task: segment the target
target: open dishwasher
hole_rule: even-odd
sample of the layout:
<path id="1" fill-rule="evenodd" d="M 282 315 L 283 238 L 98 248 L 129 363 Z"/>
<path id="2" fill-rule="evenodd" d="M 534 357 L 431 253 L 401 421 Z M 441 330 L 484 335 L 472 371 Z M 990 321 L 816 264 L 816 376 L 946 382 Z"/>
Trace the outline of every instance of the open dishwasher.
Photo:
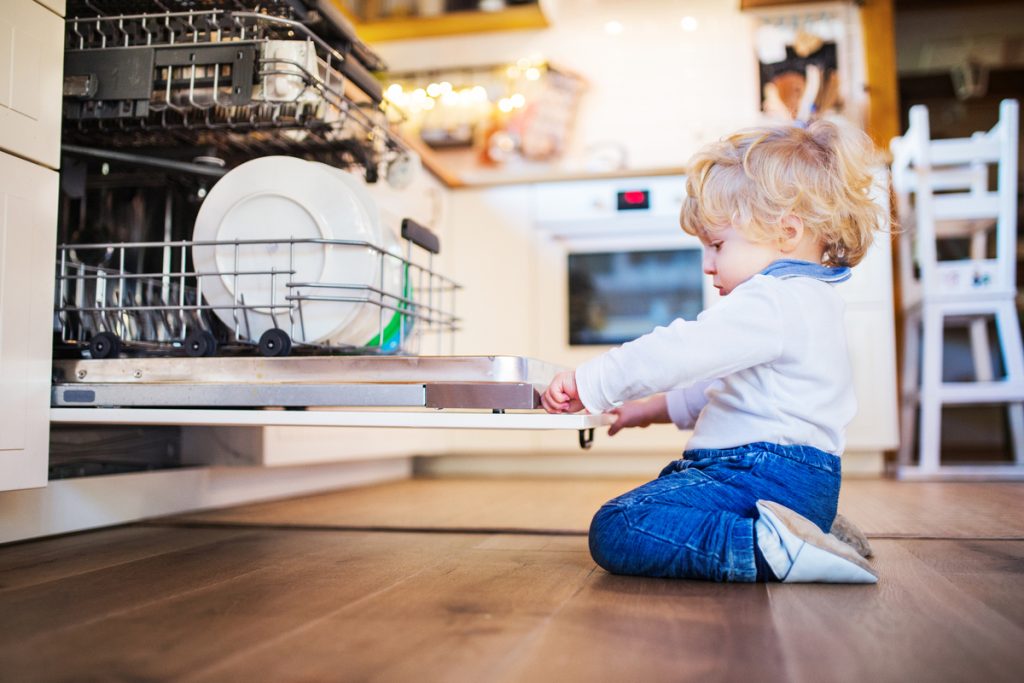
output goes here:
<path id="1" fill-rule="evenodd" d="M 326 234 L 248 235 L 243 227 L 205 239 L 197 238 L 204 211 L 241 168 L 287 158 L 357 173 L 369 185 L 384 181 L 400 189 L 415 171 L 419 160 L 390 126 L 397 115 L 371 73 L 384 67 L 328 0 L 283 0 L 253 4 L 223 0 L 71 0 L 66 35 L 61 234 L 56 260 L 55 351 L 51 422 L 65 424 L 384 427 L 577 430 L 584 448 L 607 416 L 548 415 L 539 411 L 539 393 L 561 367 L 520 356 L 453 356 L 458 285 L 434 267 L 441 243 L 429 228 L 408 218 L 393 221 L 400 242 Z M 348 263 L 371 263 L 358 278 L 346 267 L 331 278 L 311 278 L 302 268 L 311 253 Z M 316 328 L 326 318 L 330 332 Z"/>

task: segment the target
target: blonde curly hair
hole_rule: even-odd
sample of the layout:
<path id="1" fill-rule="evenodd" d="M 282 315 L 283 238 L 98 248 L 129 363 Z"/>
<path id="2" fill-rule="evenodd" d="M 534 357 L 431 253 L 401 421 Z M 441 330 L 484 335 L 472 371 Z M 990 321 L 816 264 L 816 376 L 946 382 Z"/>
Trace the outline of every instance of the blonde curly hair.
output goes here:
<path id="1" fill-rule="evenodd" d="M 805 229 L 817 237 L 824 246 L 823 264 L 831 266 L 854 266 L 862 260 L 873 239 L 873 233 L 881 228 L 883 215 L 880 207 L 869 195 L 873 181 L 871 166 L 877 160 L 874 148 L 868 136 L 846 123 L 820 119 L 804 129 L 793 126 L 758 127 L 739 131 L 698 151 L 688 163 L 687 196 L 682 207 L 680 221 L 683 231 L 699 237 L 707 237 L 708 233 L 731 226 L 756 243 L 769 241 L 779 236 L 783 217 L 791 214 L 801 218 Z"/>

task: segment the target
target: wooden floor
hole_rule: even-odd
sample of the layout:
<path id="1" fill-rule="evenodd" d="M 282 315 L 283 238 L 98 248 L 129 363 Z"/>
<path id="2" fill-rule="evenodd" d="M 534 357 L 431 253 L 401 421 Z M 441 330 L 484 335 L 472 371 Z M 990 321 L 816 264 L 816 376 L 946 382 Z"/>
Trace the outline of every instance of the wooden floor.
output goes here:
<path id="1" fill-rule="evenodd" d="M 1024 484 L 845 482 L 840 509 L 871 535 L 881 580 L 877 586 L 733 585 L 611 576 L 593 565 L 583 531 L 600 502 L 639 483 L 634 480 L 418 480 L 161 520 L 90 533 L 0 547 L 0 680 L 373 681 L 1020 681 L 1024 670 Z"/>

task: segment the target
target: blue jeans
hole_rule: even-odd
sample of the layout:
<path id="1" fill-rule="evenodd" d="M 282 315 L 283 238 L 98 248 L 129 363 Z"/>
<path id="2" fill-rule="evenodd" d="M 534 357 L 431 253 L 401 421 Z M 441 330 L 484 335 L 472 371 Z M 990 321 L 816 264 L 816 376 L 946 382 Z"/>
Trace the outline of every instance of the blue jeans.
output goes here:
<path id="1" fill-rule="evenodd" d="M 840 483 L 840 458 L 812 447 L 759 442 L 725 450 L 703 449 L 686 451 L 683 458 L 666 466 L 658 478 L 606 503 L 594 516 L 588 537 L 593 560 L 607 571 L 618 574 L 744 582 L 755 582 L 757 575 L 754 554 L 754 522 L 758 515 L 755 504 L 760 499 L 775 501 L 810 519 L 827 533 L 836 515 Z"/>

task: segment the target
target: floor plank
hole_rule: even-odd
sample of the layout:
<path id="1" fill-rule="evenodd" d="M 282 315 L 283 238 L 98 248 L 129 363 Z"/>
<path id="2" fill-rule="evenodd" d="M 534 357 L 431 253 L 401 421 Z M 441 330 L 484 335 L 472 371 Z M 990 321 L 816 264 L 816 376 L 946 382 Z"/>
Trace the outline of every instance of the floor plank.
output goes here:
<path id="1" fill-rule="evenodd" d="M 305 630 L 339 609 L 357 604 L 375 594 L 411 577 L 451 555 L 456 548 L 478 542 L 479 538 L 430 535 L 259 531 L 242 536 L 222 531 L 223 541 L 199 549 L 199 554 L 167 553 L 157 567 L 147 560 L 0 595 L 0 660 L 13 680 L 61 680 L 71 671 L 85 678 L 165 680 L 178 678 L 292 632 Z M 41 650 L 58 655 L 51 658 L 39 657 Z"/>
<path id="2" fill-rule="evenodd" d="M 591 575 L 585 587 L 550 622 L 519 650 L 507 676 L 495 680 L 528 683 L 536 681 L 707 681 L 711 680 L 780 681 L 787 679 L 781 648 L 773 631 L 768 593 L 763 585 L 729 585 L 701 582 L 614 576 L 600 570 Z"/>
<path id="3" fill-rule="evenodd" d="M 265 524 L 351 527 L 529 530 L 566 531 L 585 534 L 593 514 L 605 501 L 642 483 L 634 479 L 567 480 L 563 479 L 444 479 L 440 480 L 409 480 L 282 501 L 276 501 L 164 518 L 161 523 L 206 522 L 237 524 Z"/>
<path id="4" fill-rule="evenodd" d="M 908 540 L 901 542 L 901 546 L 959 589 L 985 604 L 989 608 L 998 612 L 1018 626 L 1024 628 L 1024 542 L 933 540 Z"/>
<path id="5" fill-rule="evenodd" d="M 343 607 L 322 618 L 261 643 L 182 679 L 191 681 L 253 680 L 271 673 L 294 680 L 441 680 L 450 682 L 492 680 L 518 642 L 537 629 L 573 595 L 595 568 L 581 538 L 548 538 L 542 547 L 510 547 L 490 541 L 449 555 L 408 580 L 368 597 L 357 605 Z"/>
<path id="6" fill-rule="evenodd" d="M 644 482 L 633 478 L 599 479 L 517 479 L 467 479 L 413 480 L 292 499 L 163 518 L 161 524 L 201 523 L 330 527 L 532 531 L 537 530 L 586 533 L 593 513 L 606 501 Z M 1024 485 L 1016 483 L 930 482 L 906 482 L 851 479 L 843 482 L 839 509 L 871 537 L 1024 538 Z"/>
<path id="7" fill-rule="evenodd" d="M 903 540 L 877 540 L 873 562 L 881 577 L 877 586 L 807 585 L 769 585 L 774 627 L 782 644 L 791 680 L 812 682 L 823 681 L 1019 681 L 1024 667 L 1024 629 L 960 587 L 908 550 Z M 1014 542 L 1019 553 L 1024 542 Z"/>
<path id="8" fill-rule="evenodd" d="M 101 533 L 82 533 L 0 547 L 0 592 L 51 581 L 204 544 L 225 537 L 222 530 L 187 529 L 163 529 L 141 526 L 128 526 L 105 530 Z"/>
<path id="9" fill-rule="evenodd" d="M 839 508 L 870 536 L 950 538 L 1024 538 L 1024 484 L 1007 482 L 901 482 L 885 479 L 851 479 L 843 482 Z"/>

